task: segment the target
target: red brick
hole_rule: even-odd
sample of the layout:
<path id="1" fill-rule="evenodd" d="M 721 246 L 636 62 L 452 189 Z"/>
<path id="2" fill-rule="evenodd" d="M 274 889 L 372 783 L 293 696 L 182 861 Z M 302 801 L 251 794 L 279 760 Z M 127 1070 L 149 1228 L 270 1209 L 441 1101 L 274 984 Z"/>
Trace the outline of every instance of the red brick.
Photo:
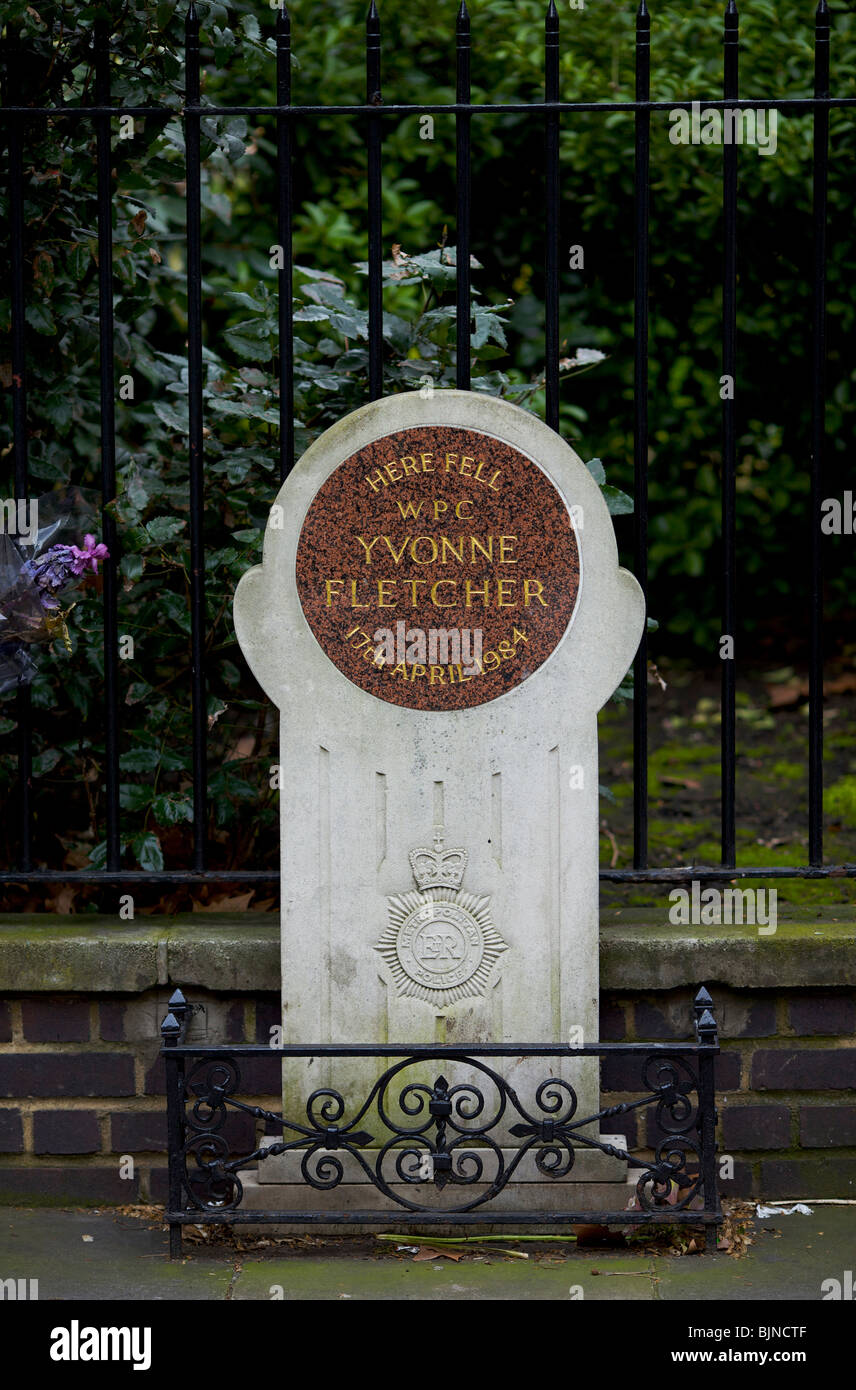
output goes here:
<path id="1" fill-rule="evenodd" d="M 255 1041 L 270 1045 L 271 1037 L 271 1029 L 276 1026 L 282 1026 L 282 1014 L 280 1001 L 277 996 L 259 999 L 256 1004 L 256 1032 Z"/>
<path id="2" fill-rule="evenodd" d="M 787 1148 L 791 1141 L 790 1111 L 786 1105 L 746 1105 L 734 1106 L 728 1105 L 721 1108 L 722 1142 L 725 1150 L 763 1150 Z"/>
<path id="3" fill-rule="evenodd" d="M 244 1002 L 236 1001 L 229 1005 L 226 1017 L 225 1030 L 223 1041 L 240 1043 L 244 1042 Z"/>
<path id="4" fill-rule="evenodd" d="M 139 1195 L 139 1177 L 136 1173 L 133 1179 L 120 1179 L 118 1163 L 110 1167 L 91 1167 L 79 1165 L 49 1166 L 38 1161 L 26 1167 L 0 1167 L 0 1203 L 10 1205 L 22 1202 L 27 1204 L 53 1206 L 67 1204 L 99 1206 L 104 1205 L 123 1205 L 137 1200 Z"/>
<path id="5" fill-rule="evenodd" d="M 752 1089 L 793 1090 L 815 1090 L 848 1089 L 856 1086 L 856 1049 L 847 1048 L 831 1049 L 804 1048 L 800 1049 L 783 1048 L 776 1050 L 761 1050 L 755 1053 L 752 1063 Z"/>
<path id="6" fill-rule="evenodd" d="M 644 1000 L 636 1001 L 634 1009 L 636 1036 L 642 1040 L 673 1040 L 679 1035 L 673 1022 L 667 1015 L 663 1008 Z M 689 1037 L 689 1029 L 683 1030 L 683 1038 Z"/>
<path id="7" fill-rule="evenodd" d="M 624 1010 L 619 1004 L 607 1001 L 601 1001 L 599 1017 L 599 1041 L 623 1041 L 626 1037 L 626 1024 Z"/>
<path id="8" fill-rule="evenodd" d="M 802 1146 L 807 1148 L 856 1146 L 856 1105 L 830 1105 L 828 1106 L 804 1106 L 800 1112 L 800 1141 Z"/>
<path id="9" fill-rule="evenodd" d="M 149 1151 L 165 1152 L 167 1147 L 166 1106 L 164 1101 L 163 1109 L 145 1112 L 133 1111 L 113 1114 L 111 1118 L 111 1149 L 117 1153 L 131 1153 Z"/>
<path id="10" fill-rule="evenodd" d="M 23 1153 L 23 1134 L 21 1114 L 19 1109 L 4 1108 L 0 1110 L 0 1152 L 7 1153 Z"/>
<path id="11" fill-rule="evenodd" d="M 637 1147 L 637 1111 L 632 1111 L 623 1114 L 602 1118 L 600 1122 L 600 1135 L 607 1134 L 623 1135 L 627 1143 L 627 1148 L 631 1150 Z"/>
<path id="12" fill-rule="evenodd" d="M 716 1160 L 717 1170 L 717 1188 L 722 1198 L 749 1198 L 755 1195 L 755 1184 L 752 1164 L 736 1158 L 733 1163 L 733 1177 L 729 1178 L 722 1176 L 723 1169 L 729 1171 L 722 1161 L 727 1155 L 717 1154 Z"/>
<path id="13" fill-rule="evenodd" d="M 720 1032 L 721 1036 L 750 1038 L 775 1035 L 777 1031 L 776 1020 L 775 1000 L 771 998 L 747 1000 L 745 1016 L 739 1008 L 742 1001 L 738 995 L 735 1001 L 726 1001 L 721 1012 L 721 1021 Z"/>
<path id="14" fill-rule="evenodd" d="M 833 1198 L 856 1198 L 856 1158 L 838 1157 L 826 1154 L 821 1160 L 817 1155 L 796 1159 L 766 1159 L 761 1162 L 760 1195 L 764 1199 Z"/>
<path id="15" fill-rule="evenodd" d="M 99 1009 L 99 1025 L 100 1037 L 105 1041 L 117 1042 L 124 1040 L 124 1004 L 117 1001 L 100 1002 Z"/>
<path id="16" fill-rule="evenodd" d="M 134 1094 L 134 1069 L 132 1056 L 109 1053 L 57 1054 L 44 1053 L 6 1054 L 0 1056 L 0 1096 L 60 1097 L 97 1096 L 126 1096 Z"/>
<path id="17" fill-rule="evenodd" d="M 169 1175 L 168 1168 L 153 1167 L 149 1174 L 149 1198 L 151 1202 L 167 1207 L 168 1201 Z"/>
<path id="18" fill-rule="evenodd" d="M 633 1056 L 606 1056 L 601 1063 L 601 1085 L 603 1090 L 609 1092 L 641 1092 L 645 1090 L 641 1080 L 642 1068 L 640 1058 Z M 725 1051 L 715 1058 L 715 1084 L 718 1091 L 738 1089 L 740 1084 L 740 1054 L 733 1051 Z M 690 1058 L 690 1065 L 695 1065 Z"/>
<path id="19" fill-rule="evenodd" d="M 34 1116 L 33 1145 L 35 1154 L 82 1154 L 98 1152 L 101 1147 L 100 1130 L 96 1114 L 92 1111 L 55 1110 L 36 1112 Z"/>
<path id="20" fill-rule="evenodd" d="M 856 1004 L 852 998 L 841 995 L 819 993 L 803 995 L 790 1001 L 789 1014 L 791 1025 L 796 1034 L 835 1037 L 852 1035 L 856 1029 Z"/>
<path id="21" fill-rule="evenodd" d="M 89 1040 L 89 1002 L 84 999 L 64 997 L 48 997 L 33 999 L 26 999 L 21 1003 L 24 1037 L 29 1042 L 85 1042 Z"/>

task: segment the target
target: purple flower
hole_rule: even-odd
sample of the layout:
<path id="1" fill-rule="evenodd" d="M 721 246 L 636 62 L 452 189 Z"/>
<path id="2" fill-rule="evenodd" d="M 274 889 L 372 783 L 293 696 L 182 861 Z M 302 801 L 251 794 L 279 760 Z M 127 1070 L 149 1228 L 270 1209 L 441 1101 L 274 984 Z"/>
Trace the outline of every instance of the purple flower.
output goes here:
<path id="1" fill-rule="evenodd" d="M 72 556 L 72 569 L 74 574 L 78 576 L 84 573 L 87 568 L 91 568 L 93 573 L 98 573 L 98 560 L 109 558 L 109 551 L 104 543 L 97 543 L 94 534 L 87 533 L 84 537 L 84 549 L 73 546 L 67 547 Z"/>
<path id="2" fill-rule="evenodd" d="M 68 587 L 89 568 L 97 574 L 98 560 L 109 558 L 108 548 L 102 543 L 96 543 L 94 534 L 85 534 L 83 549 L 73 545 L 56 544 L 37 559 L 27 561 L 23 568 L 24 572 L 39 588 L 42 606 L 49 611 L 57 610 L 60 602 L 53 596 Z"/>

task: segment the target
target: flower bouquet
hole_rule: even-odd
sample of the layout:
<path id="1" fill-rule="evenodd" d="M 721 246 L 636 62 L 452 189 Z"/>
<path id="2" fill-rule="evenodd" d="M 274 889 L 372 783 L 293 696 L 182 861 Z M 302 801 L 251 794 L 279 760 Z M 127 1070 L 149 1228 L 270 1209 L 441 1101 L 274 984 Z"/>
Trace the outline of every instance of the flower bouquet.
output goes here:
<path id="1" fill-rule="evenodd" d="M 85 501 L 79 488 L 23 503 L 3 505 L 0 535 L 0 694 L 32 681 L 37 669 L 34 649 L 60 639 L 69 653 L 72 649 L 66 619 L 74 605 L 64 606 L 67 595 L 90 574 L 98 574 L 98 562 L 110 557 L 107 549 L 86 526 L 93 524 L 94 509 Z"/>

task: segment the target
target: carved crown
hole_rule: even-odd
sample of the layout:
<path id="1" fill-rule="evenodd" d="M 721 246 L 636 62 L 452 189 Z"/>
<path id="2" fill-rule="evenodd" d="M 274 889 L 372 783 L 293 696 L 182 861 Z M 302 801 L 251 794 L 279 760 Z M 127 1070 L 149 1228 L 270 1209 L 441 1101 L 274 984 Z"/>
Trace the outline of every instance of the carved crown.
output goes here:
<path id="1" fill-rule="evenodd" d="M 443 850 L 444 834 L 443 826 L 436 826 L 434 833 L 434 849 L 423 847 L 410 852 L 409 857 L 414 877 L 418 887 L 422 890 L 434 887 L 460 888 L 468 860 L 468 852 L 463 848 Z"/>

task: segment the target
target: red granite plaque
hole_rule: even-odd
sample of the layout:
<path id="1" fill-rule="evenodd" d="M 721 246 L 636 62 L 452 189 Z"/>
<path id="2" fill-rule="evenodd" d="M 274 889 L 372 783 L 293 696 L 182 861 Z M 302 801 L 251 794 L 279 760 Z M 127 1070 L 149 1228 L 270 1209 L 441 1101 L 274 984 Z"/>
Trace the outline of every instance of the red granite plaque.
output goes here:
<path id="1" fill-rule="evenodd" d="M 392 704 L 423 710 L 454 710 L 479 705 L 510 691 L 538 669 L 556 647 L 573 616 L 580 580 L 578 547 L 568 508 L 545 472 L 517 449 L 487 434 L 468 429 L 437 426 L 401 430 L 374 441 L 345 460 L 322 485 L 309 508 L 299 539 L 296 564 L 297 587 L 304 614 L 319 644 L 338 669 L 362 689 Z"/>

